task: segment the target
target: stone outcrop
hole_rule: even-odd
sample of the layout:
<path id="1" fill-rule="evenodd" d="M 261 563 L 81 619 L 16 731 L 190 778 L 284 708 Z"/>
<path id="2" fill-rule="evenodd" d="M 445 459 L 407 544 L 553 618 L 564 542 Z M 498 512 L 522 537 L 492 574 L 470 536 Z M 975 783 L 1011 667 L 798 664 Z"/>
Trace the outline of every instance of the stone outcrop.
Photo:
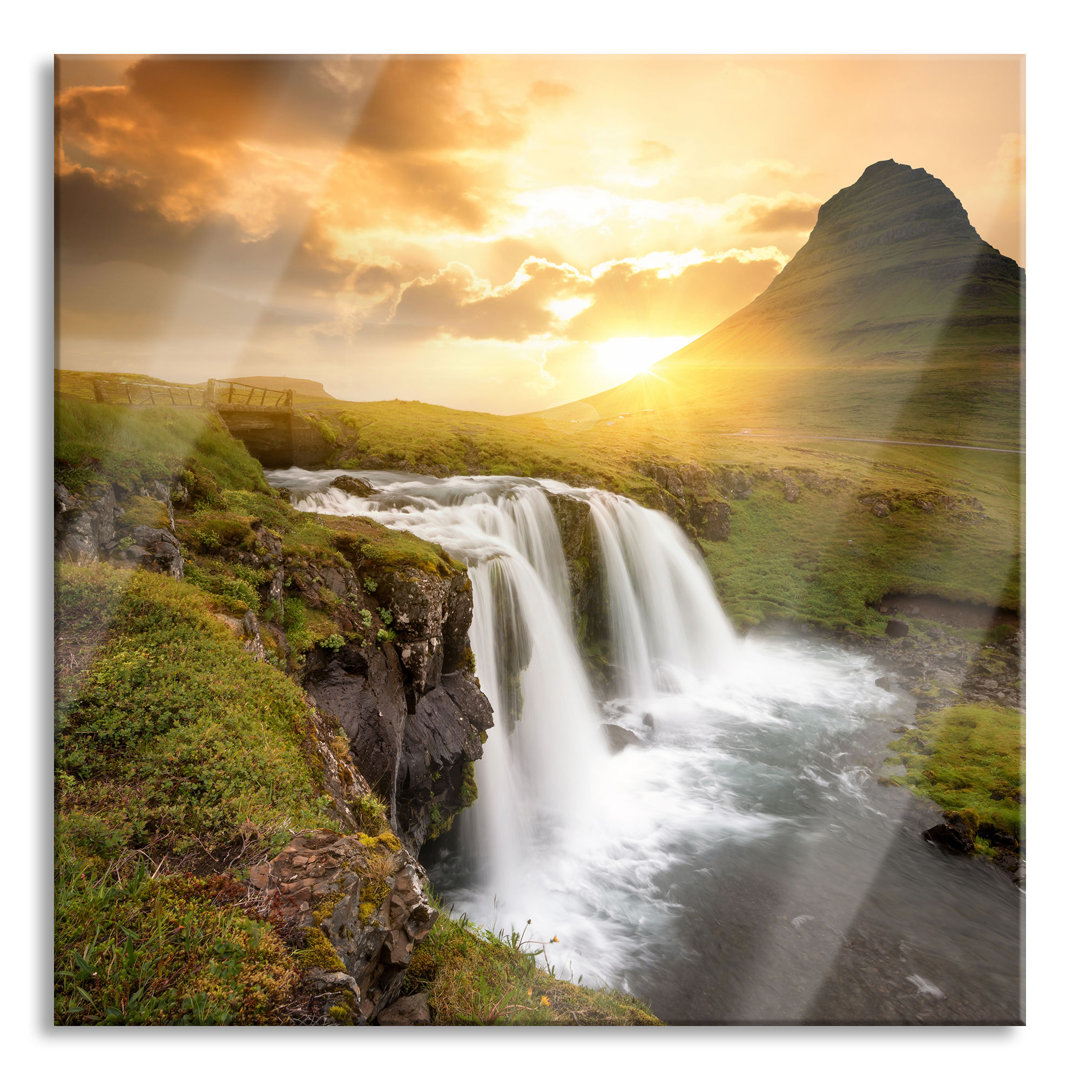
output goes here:
<path id="1" fill-rule="evenodd" d="M 173 507 L 168 486 L 160 482 L 155 482 L 133 491 L 126 491 L 111 483 L 91 485 L 85 492 L 75 493 L 60 483 L 54 483 L 54 557 L 85 565 L 101 561 L 133 569 L 143 569 L 164 573 L 178 580 L 183 577 L 183 561 L 179 542 L 174 531 Z M 153 525 L 132 520 L 131 507 L 136 500 L 143 515 L 157 522 Z"/>
<path id="2" fill-rule="evenodd" d="M 344 545 L 356 561 L 347 566 L 294 558 L 287 568 L 293 584 L 313 607 L 320 607 L 344 631 L 362 639 L 312 650 L 305 658 L 298 677 L 315 702 L 338 720 L 350 742 L 352 755 L 377 794 L 388 805 L 394 827 L 411 852 L 448 827 L 453 818 L 476 798 L 471 764 L 481 756 L 484 733 L 493 724 L 492 711 L 473 674 L 468 632 L 472 616 L 471 586 L 464 567 L 447 573 L 412 565 L 382 566 L 357 554 L 355 546 Z"/>
<path id="3" fill-rule="evenodd" d="M 717 497 L 718 483 L 715 474 L 695 463 L 678 464 L 643 461 L 636 465 L 637 471 L 655 482 L 657 489 L 653 495 L 642 500 L 645 504 L 662 510 L 677 521 L 692 539 L 722 541 L 728 538 L 730 528 L 731 508 L 725 500 Z M 750 487 L 748 480 L 746 487 L 738 486 L 741 498 Z"/>
<path id="4" fill-rule="evenodd" d="M 569 495 L 548 493 L 548 497 L 559 531 L 567 566 L 576 637 L 594 681 L 601 689 L 609 685 L 613 675 L 610 665 L 610 633 L 603 567 L 598 538 L 592 522 L 589 503 Z"/>
<path id="5" fill-rule="evenodd" d="M 249 884 L 262 906 L 303 936 L 305 947 L 300 956 L 309 980 L 318 988 L 324 1016 L 336 1023 L 370 1023 L 398 996 L 415 944 L 425 937 L 438 915 L 422 894 L 426 878 L 422 868 L 390 832 L 373 838 L 364 834 L 344 835 L 328 830 L 299 833 L 273 860 L 250 868 Z"/>

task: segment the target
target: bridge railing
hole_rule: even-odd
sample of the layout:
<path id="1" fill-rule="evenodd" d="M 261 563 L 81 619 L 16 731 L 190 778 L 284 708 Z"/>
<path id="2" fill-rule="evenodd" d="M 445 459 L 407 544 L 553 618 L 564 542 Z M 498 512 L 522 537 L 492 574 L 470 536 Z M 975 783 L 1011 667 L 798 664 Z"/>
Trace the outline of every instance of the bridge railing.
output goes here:
<path id="1" fill-rule="evenodd" d="M 94 379 L 93 384 L 95 400 L 102 403 L 142 406 L 157 405 L 171 405 L 181 407 L 209 407 L 234 406 L 239 408 L 293 410 L 293 390 L 279 390 L 231 381 L 207 380 L 205 388 L 165 383 L 148 383 L 119 379 Z"/>
<path id="2" fill-rule="evenodd" d="M 205 391 L 201 388 L 176 384 L 146 383 L 117 379 L 93 379 L 94 400 L 101 403 L 139 405 L 171 405 L 183 407 L 202 407 L 205 403 Z"/>
<path id="3" fill-rule="evenodd" d="M 293 390 L 278 390 L 238 382 L 209 379 L 207 383 L 205 394 L 207 404 L 218 406 L 223 405 L 232 405 L 240 407 L 261 408 L 293 409 Z"/>

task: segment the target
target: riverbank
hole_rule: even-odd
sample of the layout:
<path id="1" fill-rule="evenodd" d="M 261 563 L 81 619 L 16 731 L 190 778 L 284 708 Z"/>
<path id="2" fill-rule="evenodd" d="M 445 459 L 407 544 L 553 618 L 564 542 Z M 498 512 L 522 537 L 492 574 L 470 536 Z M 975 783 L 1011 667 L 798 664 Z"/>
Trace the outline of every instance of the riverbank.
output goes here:
<path id="1" fill-rule="evenodd" d="M 878 765 L 879 783 L 907 785 L 917 796 L 938 805 L 941 820 L 924 831 L 925 838 L 945 852 L 990 860 L 1018 885 L 1025 884 L 1024 813 L 1024 631 L 1011 620 L 997 620 L 972 606 L 939 604 L 934 614 L 948 613 L 962 627 L 932 620 L 921 613 L 932 605 L 923 602 L 906 621 L 890 620 L 892 636 L 870 638 L 850 633 L 829 633 L 788 620 L 773 620 L 752 632 L 766 636 L 806 635 L 815 640 L 833 641 L 869 657 L 886 672 L 877 682 L 884 689 L 911 697 L 911 723 L 896 726 L 893 740 Z M 970 730 L 987 725 L 1004 729 L 990 753 L 968 741 L 959 747 L 950 734 L 954 715 Z M 1004 818 L 986 800 L 1006 800 L 1013 811 Z M 977 618 L 996 625 L 971 625 Z"/>

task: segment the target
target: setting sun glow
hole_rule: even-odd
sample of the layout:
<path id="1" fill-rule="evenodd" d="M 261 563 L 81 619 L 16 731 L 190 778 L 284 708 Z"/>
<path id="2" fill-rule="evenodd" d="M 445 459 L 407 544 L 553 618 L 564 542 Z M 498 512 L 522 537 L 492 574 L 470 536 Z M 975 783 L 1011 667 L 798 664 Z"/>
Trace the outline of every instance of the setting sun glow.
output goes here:
<path id="1" fill-rule="evenodd" d="M 666 337 L 638 337 L 616 338 L 594 345 L 594 354 L 603 374 L 619 380 L 629 379 L 648 370 L 655 363 L 686 345 L 693 339 L 689 337 L 670 336 Z"/>

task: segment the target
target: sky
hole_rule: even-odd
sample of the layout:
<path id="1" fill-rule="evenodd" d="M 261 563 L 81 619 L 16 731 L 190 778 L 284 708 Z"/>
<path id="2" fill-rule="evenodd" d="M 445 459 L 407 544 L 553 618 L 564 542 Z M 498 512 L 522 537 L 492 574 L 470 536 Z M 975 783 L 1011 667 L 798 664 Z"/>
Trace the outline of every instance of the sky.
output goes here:
<path id="1" fill-rule="evenodd" d="M 806 240 L 820 204 L 885 157 L 926 169 L 954 190 L 983 239 L 1024 265 L 1024 62 L 1021 56 L 514 55 L 347 57 L 161 57 L 59 56 L 56 67 L 57 361 L 65 369 L 132 372 L 185 382 L 282 374 L 319 380 L 332 395 L 353 400 L 416 399 L 466 409 L 510 413 L 550 407 L 617 384 L 716 325 L 758 295 Z"/>

